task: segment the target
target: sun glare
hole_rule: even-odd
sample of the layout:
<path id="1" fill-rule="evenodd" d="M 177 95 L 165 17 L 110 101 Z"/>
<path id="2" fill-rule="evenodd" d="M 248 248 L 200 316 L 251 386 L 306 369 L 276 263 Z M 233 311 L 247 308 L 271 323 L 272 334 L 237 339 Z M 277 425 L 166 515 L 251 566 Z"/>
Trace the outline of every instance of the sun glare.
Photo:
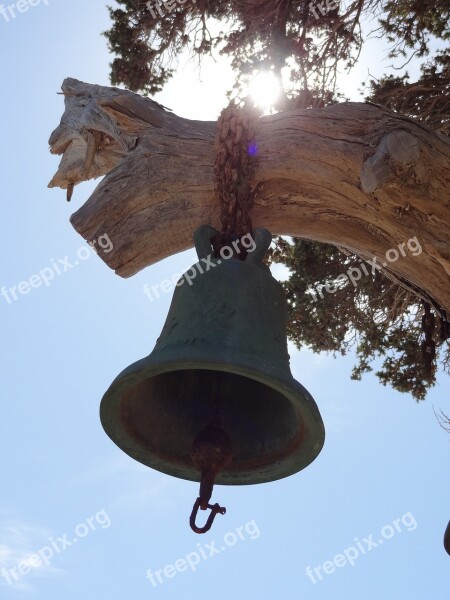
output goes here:
<path id="1" fill-rule="evenodd" d="M 271 109 L 280 95 L 280 83 L 276 76 L 271 71 L 257 73 L 250 81 L 248 90 L 251 97 L 258 106 L 266 110 Z"/>

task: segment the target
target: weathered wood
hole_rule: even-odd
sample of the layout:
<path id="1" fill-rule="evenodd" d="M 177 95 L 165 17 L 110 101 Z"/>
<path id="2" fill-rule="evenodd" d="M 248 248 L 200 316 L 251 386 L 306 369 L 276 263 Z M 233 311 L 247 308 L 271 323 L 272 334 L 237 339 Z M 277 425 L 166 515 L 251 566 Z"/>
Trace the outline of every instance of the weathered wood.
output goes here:
<path id="1" fill-rule="evenodd" d="M 267 227 L 275 234 L 285 234 L 335 244 L 368 259 L 376 256 L 380 265 L 386 262 L 385 252 L 417 236 L 424 252 L 414 258 L 410 253 L 387 266 L 389 275 L 450 312 L 450 208 L 448 187 L 450 180 L 450 140 L 390 111 L 371 104 L 345 103 L 321 109 L 291 111 L 261 118 L 257 135 L 258 159 L 256 170 L 258 190 L 252 215 L 254 225 Z M 51 153 L 63 155 L 59 168 L 49 185 L 65 189 L 84 180 L 105 176 L 89 199 L 71 218 L 74 228 L 88 241 L 107 233 L 115 247 L 100 257 L 120 275 L 126 277 L 168 256 L 191 247 L 193 229 L 204 223 L 219 225 L 219 208 L 214 193 L 214 145 L 215 123 L 189 120 L 177 116 L 154 101 L 124 90 L 88 84 L 67 78 L 62 85 L 66 108 L 60 125 L 50 137 Z"/>

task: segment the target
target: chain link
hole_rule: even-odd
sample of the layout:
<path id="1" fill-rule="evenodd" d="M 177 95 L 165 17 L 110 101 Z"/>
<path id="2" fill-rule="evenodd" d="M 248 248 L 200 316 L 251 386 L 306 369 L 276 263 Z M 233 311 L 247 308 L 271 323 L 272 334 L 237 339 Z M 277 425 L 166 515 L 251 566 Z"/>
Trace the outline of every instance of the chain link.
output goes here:
<path id="1" fill-rule="evenodd" d="M 252 222 L 249 214 L 254 202 L 255 190 L 251 188 L 254 175 L 254 165 L 257 152 L 255 141 L 255 136 L 259 115 L 256 109 L 241 109 L 231 102 L 229 106 L 222 111 L 218 121 L 218 128 L 215 140 L 216 155 L 215 160 L 216 190 L 221 207 L 221 239 L 214 242 L 216 251 L 221 247 L 228 244 L 234 239 L 240 239 L 244 234 L 252 232 Z"/>

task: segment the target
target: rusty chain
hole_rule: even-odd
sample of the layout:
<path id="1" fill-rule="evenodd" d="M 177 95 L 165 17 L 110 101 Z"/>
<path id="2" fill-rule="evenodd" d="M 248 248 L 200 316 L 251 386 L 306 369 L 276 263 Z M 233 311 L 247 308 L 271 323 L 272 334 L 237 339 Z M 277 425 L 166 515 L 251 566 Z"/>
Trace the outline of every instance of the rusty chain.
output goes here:
<path id="1" fill-rule="evenodd" d="M 255 190 L 253 189 L 254 165 L 257 152 L 255 141 L 255 135 L 260 113 L 255 109 L 246 108 L 241 109 L 231 102 L 229 106 L 223 109 L 218 120 L 218 127 L 215 142 L 216 155 L 215 159 L 216 191 L 221 207 L 221 235 L 220 240 L 215 240 L 214 245 L 216 253 L 220 247 L 229 244 L 234 239 L 239 239 L 244 235 L 252 232 L 252 222 L 250 216 L 250 211 L 254 202 Z"/>

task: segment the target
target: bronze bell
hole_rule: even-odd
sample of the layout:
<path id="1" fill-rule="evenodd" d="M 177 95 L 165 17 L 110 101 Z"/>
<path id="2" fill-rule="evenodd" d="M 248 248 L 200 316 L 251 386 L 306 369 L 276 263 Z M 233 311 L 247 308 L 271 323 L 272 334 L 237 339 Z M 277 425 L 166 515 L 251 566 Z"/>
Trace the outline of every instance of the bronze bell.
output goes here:
<path id="1" fill-rule="evenodd" d="M 248 246 L 245 260 L 236 258 L 237 245 L 215 257 L 211 244 L 218 232 L 208 225 L 196 230 L 194 238 L 199 261 L 178 282 L 164 327 L 151 354 L 128 367 L 114 380 L 102 399 L 100 412 L 102 425 L 110 438 L 127 454 L 145 465 L 167 474 L 191 481 L 202 481 L 203 492 L 200 508 L 205 509 L 212 491 L 212 483 L 235 485 L 263 483 L 289 476 L 305 468 L 317 457 L 324 443 L 324 426 L 317 405 L 307 390 L 291 376 L 287 347 L 286 324 L 287 306 L 283 288 L 272 276 L 269 269 L 262 261 L 273 237 L 266 229 L 256 229 L 252 237 L 247 236 Z M 203 457 L 212 453 L 214 457 L 209 465 L 204 464 Z"/>

